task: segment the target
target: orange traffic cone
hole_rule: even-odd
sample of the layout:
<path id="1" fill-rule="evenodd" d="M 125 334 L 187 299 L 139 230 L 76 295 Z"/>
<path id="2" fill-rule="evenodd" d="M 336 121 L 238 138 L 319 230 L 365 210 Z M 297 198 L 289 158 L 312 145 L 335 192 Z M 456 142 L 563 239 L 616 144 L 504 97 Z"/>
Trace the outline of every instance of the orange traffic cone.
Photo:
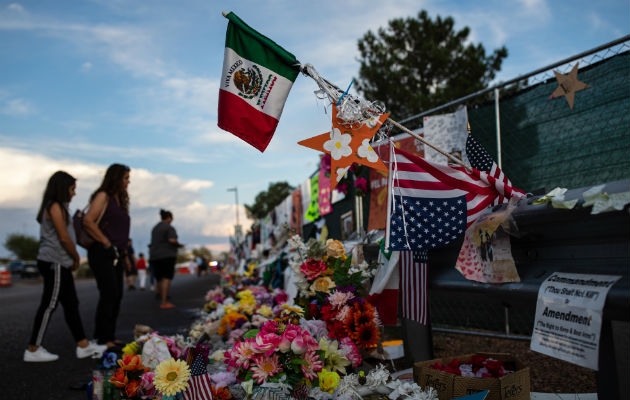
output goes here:
<path id="1" fill-rule="evenodd" d="M 7 287 L 12 285 L 11 278 L 11 272 L 7 270 L 4 270 L 0 272 L 0 286 L 3 287 Z"/>

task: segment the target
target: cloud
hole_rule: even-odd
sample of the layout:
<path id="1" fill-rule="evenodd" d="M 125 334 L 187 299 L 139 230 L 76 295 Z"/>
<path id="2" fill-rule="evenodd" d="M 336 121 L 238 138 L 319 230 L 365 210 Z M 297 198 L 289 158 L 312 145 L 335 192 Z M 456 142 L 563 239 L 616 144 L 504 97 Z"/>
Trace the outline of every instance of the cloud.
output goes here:
<path id="1" fill-rule="evenodd" d="M 0 111 L 2 114 L 10 116 L 25 116 L 34 113 L 34 107 L 27 101 L 21 98 L 14 98 L 12 99 L 8 99 L 3 102 Z"/>
<path id="2" fill-rule="evenodd" d="M 220 204 L 209 206 L 201 201 L 203 192 L 213 188 L 214 183 L 208 180 L 186 179 L 176 175 L 155 173 L 145 169 L 132 169 L 129 191 L 133 236 L 148 245 L 151 229 L 159 220 L 159 209 L 167 209 L 173 212 L 175 219 L 174 224 L 183 242 L 198 245 L 227 243 L 227 237 L 234 232 L 235 214 L 233 204 Z M 88 198 L 99 184 L 107 166 L 68 159 L 55 159 L 19 149 L 2 147 L 0 151 L 0 180 L 3 184 L 3 189 L 0 193 L 0 210 L 21 210 L 15 214 L 23 217 L 11 220 L 9 224 L 3 224 L 0 235 L 4 235 L 25 229 L 31 232 L 36 232 L 34 218 L 47 180 L 56 170 L 65 170 L 77 178 L 77 194 L 71 205 L 71 209 L 82 208 L 88 203 Z M 247 226 L 252 222 L 246 219 L 244 207 L 239 208 L 242 225 Z"/>
<path id="3" fill-rule="evenodd" d="M 88 61 L 89 62 L 85 62 L 81 65 L 81 69 L 84 71 L 88 71 L 92 69 L 93 65 L 92 63 Z"/>
<path id="4" fill-rule="evenodd" d="M 12 3 L 7 6 L 7 10 L 9 10 L 15 12 L 22 13 L 25 11 L 23 7 L 20 4 L 16 3 Z"/>

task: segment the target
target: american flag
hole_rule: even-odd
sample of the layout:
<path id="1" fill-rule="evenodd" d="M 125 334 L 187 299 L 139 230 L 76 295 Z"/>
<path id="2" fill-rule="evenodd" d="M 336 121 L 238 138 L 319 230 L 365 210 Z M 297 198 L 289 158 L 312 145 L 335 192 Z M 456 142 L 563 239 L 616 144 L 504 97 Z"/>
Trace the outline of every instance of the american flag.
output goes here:
<path id="1" fill-rule="evenodd" d="M 392 194 L 388 204 L 388 213 L 389 221 L 386 238 L 388 250 L 409 250 L 424 251 L 449 244 L 461 235 L 499 195 L 493 184 L 486 179 L 482 179 L 479 172 L 474 169 L 469 173 L 462 167 L 453 167 L 432 163 L 392 146 L 393 156 L 390 165 L 390 190 Z"/>
<path id="2" fill-rule="evenodd" d="M 401 279 L 400 283 L 402 295 L 402 316 L 420 323 L 426 325 L 428 321 L 427 275 L 428 271 L 426 252 L 421 252 L 401 251 L 400 256 Z"/>
<path id="3" fill-rule="evenodd" d="M 198 354 L 195 358 L 191 366 L 191 376 L 188 383 L 189 385 L 188 389 L 183 394 L 183 400 L 213 400 L 210 376 L 207 372 L 206 364 L 202 354 Z"/>
<path id="4" fill-rule="evenodd" d="M 496 189 L 499 194 L 493 203 L 494 205 L 498 204 L 507 203 L 510 197 L 515 196 L 522 197 L 526 194 L 522 190 L 514 188 L 511 182 L 494 161 L 487 152 L 470 133 L 466 141 L 466 154 L 472 167 L 480 171 L 480 176 L 493 183 Z M 493 182 L 490 178 L 494 178 Z"/>
<path id="5" fill-rule="evenodd" d="M 428 319 L 427 302 L 427 250 L 444 246 L 454 241 L 491 205 L 499 198 L 517 194 L 513 191 L 508 191 L 502 177 L 495 177 L 475 169 L 470 172 L 461 167 L 453 167 L 431 163 L 392 146 L 389 189 L 392 194 L 388 203 L 388 220 L 386 236 L 386 245 L 388 250 L 401 250 L 401 274 L 402 310 L 403 317 L 426 324 Z M 415 259 L 412 251 L 416 252 Z"/>

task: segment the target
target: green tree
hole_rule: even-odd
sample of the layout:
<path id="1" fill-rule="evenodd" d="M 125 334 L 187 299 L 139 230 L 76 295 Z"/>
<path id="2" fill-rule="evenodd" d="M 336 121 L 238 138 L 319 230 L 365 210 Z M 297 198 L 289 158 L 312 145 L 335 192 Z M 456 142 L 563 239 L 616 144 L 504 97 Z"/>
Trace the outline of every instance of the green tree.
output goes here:
<path id="1" fill-rule="evenodd" d="M 203 258 L 208 261 L 209 261 L 213 260 L 213 256 L 211 251 L 207 248 L 205 247 L 202 247 L 191 250 L 194 257 L 199 257 Z"/>
<path id="2" fill-rule="evenodd" d="M 6 240 L 4 245 L 6 249 L 15 254 L 17 258 L 24 260 L 36 260 L 39 247 L 39 240 L 31 236 L 19 234 L 14 234 L 9 235 Z"/>
<path id="3" fill-rule="evenodd" d="M 498 49 L 488 56 L 482 44 L 466 43 L 470 30 L 466 27 L 459 31 L 454 31 L 454 21 L 452 17 L 430 19 L 426 11 L 421 10 L 416 18 L 410 17 L 390 20 L 387 29 L 379 28 L 376 34 L 369 30 L 358 42 L 360 67 L 357 88 L 367 100 L 382 101 L 394 119 L 407 117 L 427 110 L 485 88 L 494 78 L 508 52 L 504 46 Z"/>
<path id="4" fill-rule="evenodd" d="M 259 219 L 263 218 L 278 205 L 289 195 L 291 194 L 294 189 L 287 181 L 270 183 L 267 191 L 263 191 L 258 193 L 253 204 L 251 205 L 244 204 L 249 218 Z"/>

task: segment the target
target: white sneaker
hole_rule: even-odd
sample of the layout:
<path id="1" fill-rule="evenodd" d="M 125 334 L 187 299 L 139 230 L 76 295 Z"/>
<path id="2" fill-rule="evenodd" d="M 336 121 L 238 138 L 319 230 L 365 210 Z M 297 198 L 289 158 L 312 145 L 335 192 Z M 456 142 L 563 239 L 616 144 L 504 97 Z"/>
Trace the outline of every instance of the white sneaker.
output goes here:
<path id="1" fill-rule="evenodd" d="M 41 346 L 36 350 L 36 351 L 32 352 L 27 349 L 24 353 L 23 360 L 26 362 L 48 362 L 58 360 L 59 356 L 51 353 Z"/>
<path id="2" fill-rule="evenodd" d="M 84 347 L 84 348 L 77 346 L 76 351 L 76 357 L 80 359 L 89 357 L 96 358 L 100 358 L 105 350 L 107 350 L 107 345 L 99 345 L 93 342 L 89 342 L 88 346 Z"/>

